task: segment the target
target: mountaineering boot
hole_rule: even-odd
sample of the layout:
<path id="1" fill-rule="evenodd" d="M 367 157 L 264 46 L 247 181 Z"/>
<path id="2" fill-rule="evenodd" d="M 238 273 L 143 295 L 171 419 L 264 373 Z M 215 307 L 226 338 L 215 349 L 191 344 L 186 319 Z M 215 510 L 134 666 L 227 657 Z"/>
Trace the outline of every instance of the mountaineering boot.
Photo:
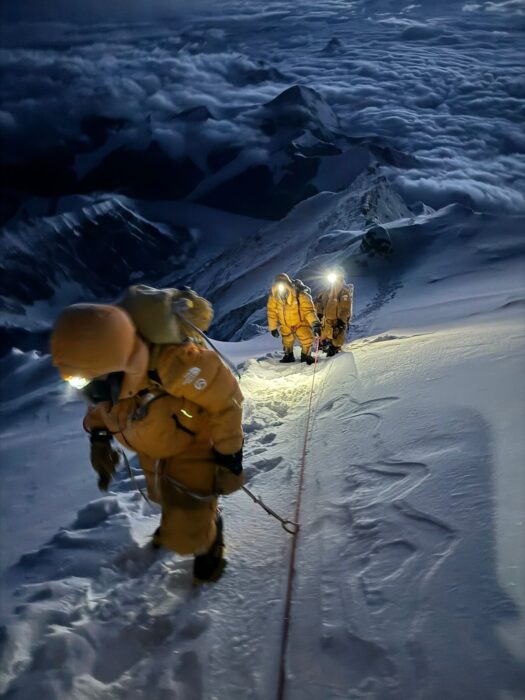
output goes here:
<path id="1" fill-rule="evenodd" d="M 283 358 L 278 362 L 283 363 L 288 363 L 295 362 L 295 358 L 292 350 L 289 352 L 285 352 Z"/>
<path id="2" fill-rule="evenodd" d="M 153 549 L 158 549 L 161 547 L 162 543 L 160 531 L 160 527 L 161 526 L 157 527 L 152 536 L 151 543 Z"/>
<path id="3" fill-rule="evenodd" d="M 218 581 L 222 574 L 226 565 L 224 554 L 223 522 L 221 515 L 217 513 L 216 520 L 216 524 L 217 532 L 215 540 L 208 551 L 204 554 L 195 556 L 193 567 L 193 584 L 196 586 L 202 583 Z"/>
<path id="4" fill-rule="evenodd" d="M 302 352 L 301 353 L 301 362 L 306 362 L 308 366 L 315 363 L 315 359 L 309 354 Z"/>
<path id="5" fill-rule="evenodd" d="M 331 343 L 330 346 L 327 348 L 326 353 L 327 357 L 332 357 L 336 355 L 339 350 L 339 348 L 334 347 Z"/>

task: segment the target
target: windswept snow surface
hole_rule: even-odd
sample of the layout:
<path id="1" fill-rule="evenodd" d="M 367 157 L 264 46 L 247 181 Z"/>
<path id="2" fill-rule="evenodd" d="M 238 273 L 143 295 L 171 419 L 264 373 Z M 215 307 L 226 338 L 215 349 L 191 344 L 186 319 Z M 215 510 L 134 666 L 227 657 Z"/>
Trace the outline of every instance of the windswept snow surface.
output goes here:
<path id="1" fill-rule="evenodd" d="M 2 29 L 0 134 L 5 140 L 4 274 L 2 334 L 0 421 L 1 695 L 10 700 L 265 700 L 276 698 L 292 537 L 242 492 L 223 499 L 228 565 L 220 583 L 192 590 L 191 561 L 148 546 L 159 515 L 136 491 L 144 482 L 132 458 L 136 482 L 122 469 L 107 495 L 98 493 L 81 424 L 84 406 L 73 393 L 68 395 L 41 349 L 59 306 L 83 298 L 110 298 L 115 290 L 100 266 L 91 274 L 83 247 L 94 239 L 105 263 L 126 255 L 125 280 L 188 283 L 214 300 L 218 336 L 220 349 L 239 367 L 245 400 L 245 466 L 248 486 L 280 515 L 294 518 L 310 394 L 313 389 L 288 643 L 285 656 L 285 700 L 519 700 L 525 699 L 525 255 L 522 43 L 525 12 L 521 0 L 461 2 L 369 0 L 273 1 L 263 7 L 237 0 L 217 4 L 130 0 L 109 16 L 112 3 L 84 3 L 71 23 L 63 23 L 66 4 L 26 1 L 0 8 L 0 16 L 17 16 Z M 265 332 L 264 301 L 273 275 L 284 269 L 318 287 L 324 270 L 341 263 L 355 286 L 354 320 L 343 353 L 314 367 L 278 364 L 280 343 Z M 389 260 L 365 255 L 359 249 L 369 218 L 385 226 L 394 246 Z"/>
<path id="2" fill-rule="evenodd" d="M 384 286 L 362 303 L 356 335 L 332 361 L 321 356 L 317 368 L 278 364 L 277 342 L 268 335 L 219 347 L 240 367 L 245 397 L 246 471 L 248 486 L 282 516 L 293 519 L 309 397 L 313 385 L 313 410 L 309 433 L 286 666 L 285 697 L 291 699 L 522 699 L 525 686 L 525 564 L 523 540 L 525 386 L 524 251 L 510 228 L 501 233 L 499 218 L 454 206 L 398 226 L 424 243 L 408 268 L 384 263 Z M 31 553 L 24 548 L 24 521 L 38 525 L 28 484 L 35 483 L 57 506 L 66 487 L 59 468 L 83 482 L 90 473 L 80 431 L 80 404 L 61 395 L 56 382 L 52 398 L 42 358 L 14 355 L 14 387 L 27 385 L 29 370 L 43 377 L 20 417 L 22 399 L 16 389 L 2 428 L 8 449 L 17 449 L 31 409 L 46 454 L 24 454 L 15 502 L 22 505 L 1 538 L 10 539 L 16 521 L 22 523 L 22 557 L 5 571 L 5 608 L 13 610 L 3 630 L 2 686 L 6 698 L 166 698 L 236 700 L 275 698 L 291 536 L 240 492 L 223 500 L 229 564 L 220 583 L 191 590 L 191 560 L 152 551 L 147 543 L 158 519 L 123 472 L 110 493 L 69 509 L 48 513 L 58 531 Z M 519 230 L 524 222 L 518 217 L 507 222 Z"/>

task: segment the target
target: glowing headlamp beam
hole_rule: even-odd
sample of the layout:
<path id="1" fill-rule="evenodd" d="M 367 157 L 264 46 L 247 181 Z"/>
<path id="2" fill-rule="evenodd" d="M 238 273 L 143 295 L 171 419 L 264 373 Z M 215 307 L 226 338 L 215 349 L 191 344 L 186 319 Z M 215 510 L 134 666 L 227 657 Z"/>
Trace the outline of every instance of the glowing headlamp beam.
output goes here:
<path id="1" fill-rule="evenodd" d="M 338 277 L 336 273 L 332 272 L 327 275 L 327 279 L 330 284 L 334 284 L 336 281 Z"/>
<path id="2" fill-rule="evenodd" d="M 280 294 L 284 293 L 286 288 L 285 289 L 285 285 L 283 283 L 279 283 L 277 286 L 277 289 Z"/>
<path id="3" fill-rule="evenodd" d="M 86 379 L 82 377 L 75 376 L 73 377 L 67 377 L 66 380 L 70 385 L 76 389 L 81 390 L 90 383 L 90 380 Z"/>

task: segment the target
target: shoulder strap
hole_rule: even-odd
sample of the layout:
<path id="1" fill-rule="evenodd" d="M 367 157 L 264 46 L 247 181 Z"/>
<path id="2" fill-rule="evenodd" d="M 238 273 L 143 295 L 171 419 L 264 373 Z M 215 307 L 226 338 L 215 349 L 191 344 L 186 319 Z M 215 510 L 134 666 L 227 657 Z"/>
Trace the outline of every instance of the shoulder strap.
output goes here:
<path id="1" fill-rule="evenodd" d="M 299 286 L 293 285 L 295 286 L 296 294 L 296 300 L 298 309 L 298 313 L 300 321 L 302 322 L 302 317 L 300 303 L 299 299 L 301 291 L 298 287 Z"/>
<path id="2" fill-rule="evenodd" d="M 163 347 L 159 344 L 149 343 L 149 352 L 148 375 L 150 375 L 152 371 L 156 373 L 156 369 L 158 362 L 159 357 Z"/>
<path id="3" fill-rule="evenodd" d="M 339 301 L 343 293 L 345 293 L 351 296 L 353 295 L 353 286 L 351 285 L 345 285 L 347 284 L 343 285 L 340 291 L 338 297 Z"/>

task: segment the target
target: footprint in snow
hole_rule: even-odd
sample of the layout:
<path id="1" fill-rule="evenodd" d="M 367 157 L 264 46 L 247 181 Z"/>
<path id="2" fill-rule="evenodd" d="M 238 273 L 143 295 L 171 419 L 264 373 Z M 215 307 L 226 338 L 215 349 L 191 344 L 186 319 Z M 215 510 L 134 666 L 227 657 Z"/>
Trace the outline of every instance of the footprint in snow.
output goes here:
<path id="1" fill-rule="evenodd" d="M 108 519 L 112 515 L 116 514 L 122 510 L 117 497 L 115 496 L 108 496 L 97 500 L 90 503 L 79 511 L 76 519 L 70 528 L 76 530 L 91 529 L 95 528 Z"/>
<path id="2" fill-rule="evenodd" d="M 192 651 L 186 651 L 181 655 L 176 664 L 176 681 L 182 684 L 184 688 L 180 696 L 181 700 L 200 700 L 204 697 L 202 680 L 203 672 L 201 663 L 196 652 Z M 176 697 L 180 697 L 178 691 Z"/>
<path id="3" fill-rule="evenodd" d="M 245 473 L 247 481 L 250 481 L 255 476 L 261 473 L 270 472 L 283 462 L 282 456 L 270 459 L 264 459 L 248 464 L 245 468 Z M 257 454 L 257 451 L 253 451 L 253 455 Z M 265 450 L 261 450 L 261 452 L 265 452 Z"/>
<path id="4" fill-rule="evenodd" d="M 282 457 L 275 457 L 277 458 L 265 459 L 254 462 L 254 466 L 258 472 L 267 472 L 272 470 L 284 461 Z"/>
<path id="5" fill-rule="evenodd" d="M 269 444 L 275 441 L 276 435 L 275 433 L 266 433 L 268 434 L 262 436 L 259 440 L 260 445 L 261 444 Z"/>
<path id="6" fill-rule="evenodd" d="M 209 628 L 211 621 L 211 616 L 206 612 L 193 612 L 188 618 L 183 626 L 178 631 L 178 637 L 185 640 L 191 640 L 195 639 L 205 632 Z"/>

